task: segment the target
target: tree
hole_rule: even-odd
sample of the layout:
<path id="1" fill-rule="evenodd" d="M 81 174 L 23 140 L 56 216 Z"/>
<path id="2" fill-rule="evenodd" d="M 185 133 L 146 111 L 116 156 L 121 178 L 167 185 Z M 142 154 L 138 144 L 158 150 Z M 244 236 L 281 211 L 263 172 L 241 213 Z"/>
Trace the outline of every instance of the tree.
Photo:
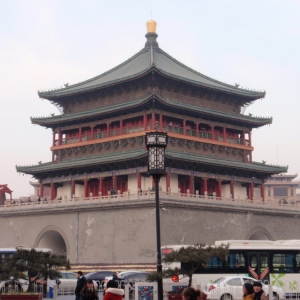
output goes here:
<path id="1" fill-rule="evenodd" d="M 0 272 L 0 280 L 6 280 L 12 276 L 17 279 L 24 279 L 28 277 L 29 284 L 28 287 L 27 292 L 33 292 L 33 286 L 38 280 L 50 278 L 50 279 L 59 278 L 60 274 L 57 268 L 63 268 L 70 269 L 69 265 L 69 261 L 64 257 L 50 252 L 46 252 L 38 251 L 34 249 L 29 250 L 25 249 L 18 249 L 11 258 L 6 259 L 2 266 Z"/>
<path id="2" fill-rule="evenodd" d="M 229 245 L 222 244 L 221 246 L 216 247 L 208 246 L 204 244 L 196 244 L 192 246 L 183 247 L 178 250 L 175 250 L 165 256 L 161 261 L 167 265 L 172 263 L 179 262 L 181 263 L 181 268 L 167 269 L 162 272 L 162 274 L 158 274 L 157 272 L 151 274 L 148 278 L 148 280 L 153 281 L 158 279 L 159 277 L 168 278 L 181 275 L 189 278 L 188 286 L 191 286 L 192 282 L 192 278 L 195 271 L 201 267 L 205 267 L 209 261 L 211 257 L 217 257 L 223 262 L 228 254 L 228 249 Z"/>

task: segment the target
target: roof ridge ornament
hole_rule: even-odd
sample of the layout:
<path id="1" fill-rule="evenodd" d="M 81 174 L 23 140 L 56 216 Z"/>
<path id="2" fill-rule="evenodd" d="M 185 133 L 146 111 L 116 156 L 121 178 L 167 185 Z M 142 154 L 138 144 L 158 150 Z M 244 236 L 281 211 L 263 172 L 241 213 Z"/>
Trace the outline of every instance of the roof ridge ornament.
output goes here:
<path id="1" fill-rule="evenodd" d="M 159 46 L 156 40 L 156 39 L 158 36 L 156 32 L 156 30 L 157 22 L 153 20 L 149 20 L 146 24 L 147 28 L 147 34 L 144 36 L 147 38 L 147 42 L 145 44 L 145 48 L 149 48 L 151 46 L 156 47 L 158 48 Z"/>

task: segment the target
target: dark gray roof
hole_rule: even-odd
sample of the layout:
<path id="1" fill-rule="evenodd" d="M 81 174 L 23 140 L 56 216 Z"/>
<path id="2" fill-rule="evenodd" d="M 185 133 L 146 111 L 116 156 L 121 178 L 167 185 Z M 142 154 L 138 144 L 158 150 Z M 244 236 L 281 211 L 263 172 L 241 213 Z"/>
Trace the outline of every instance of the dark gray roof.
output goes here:
<path id="1" fill-rule="evenodd" d="M 169 77 L 187 82 L 200 86 L 233 94 L 251 98 L 252 100 L 261 98 L 265 96 L 265 92 L 253 91 L 239 88 L 235 86 L 224 83 L 208 77 L 192 69 L 181 63 L 159 48 L 150 46 L 144 48 L 129 59 L 112 69 L 98 76 L 82 82 L 62 88 L 50 91 L 39 92 L 40 97 L 48 99 L 53 99 L 65 96 L 89 91 L 99 89 L 103 87 L 133 79 L 143 75 L 153 70 Z"/>

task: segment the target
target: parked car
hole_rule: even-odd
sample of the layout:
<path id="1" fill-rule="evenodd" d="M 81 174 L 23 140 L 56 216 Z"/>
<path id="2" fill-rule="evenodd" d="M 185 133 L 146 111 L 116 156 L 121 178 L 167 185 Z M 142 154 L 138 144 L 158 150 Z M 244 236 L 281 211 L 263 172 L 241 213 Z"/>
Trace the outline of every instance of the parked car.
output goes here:
<path id="1" fill-rule="evenodd" d="M 223 277 L 218 279 L 214 282 L 210 284 L 206 284 L 204 287 L 204 291 L 207 295 L 207 299 L 212 300 L 212 299 L 217 300 L 238 300 L 242 299 L 243 293 L 242 287 L 245 282 L 249 282 L 253 284 L 256 280 L 250 277 L 246 276 L 229 276 L 227 277 Z M 284 291 L 280 288 L 273 286 L 273 300 L 280 300 L 284 298 Z M 269 286 L 262 283 L 264 292 L 268 295 L 269 293 Z"/>
<path id="2" fill-rule="evenodd" d="M 146 281 L 149 274 L 149 272 L 141 271 L 130 271 L 126 272 L 123 272 L 119 274 L 118 273 L 118 278 L 122 281 Z"/>
<path id="3" fill-rule="evenodd" d="M 86 279 L 90 279 L 96 282 L 97 284 L 97 290 L 103 290 L 105 282 L 105 278 L 110 277 L 112 278 L 114 272 L 112 271 L 96 271 L 98 272 L 94 272 L 88 273 L 84 275 Z"/>
<path id="4" fill-rule="evenodd" d="M 74 293 L 76 287 L 77 281 L 77 274 L 72 272 L 64 271 L 60 271 L 60 272 L 61 277 L 57 280 L 61 281 L 58 287 L 59 291 L 60 294 L 73 293 Z"/>
<path id="5" fill-rule="evenodd" d="M 129 285 L 130 299 L 132 294 L 133 297 L 135 285 L 135 282 L 138 282 L 147 281 L 147 278 L 149 274 L 149 272 L 135 271 L 137 272 L 130 272 L 124 273 L 118 276 L 119 284 L 119 286 L 123 289 L 125 288 L 125 284 L 127 284 Z"/>

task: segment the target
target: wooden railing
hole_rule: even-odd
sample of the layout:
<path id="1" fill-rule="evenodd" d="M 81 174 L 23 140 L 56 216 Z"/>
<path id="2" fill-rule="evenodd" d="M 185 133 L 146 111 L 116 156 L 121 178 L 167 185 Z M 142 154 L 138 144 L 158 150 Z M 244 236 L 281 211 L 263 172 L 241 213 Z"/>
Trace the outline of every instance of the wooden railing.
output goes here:
<path id="1" fill-rule="evenodd" d="M 94 132 L 92 137 L 91 134 L 85 134 L 80 137 L 78 136 L 71 137 L 62 139 L 62 145 L 75 143 L 87 141 L 94 139 L 95 140 L 105 138 L 107 137 L 107 131 L 101 132 Z M 121 133 L 120 128 L 112 129 L 108 131 L 108 136 L 111 137 L 129 134 L 139 132 L 144 132 L 144 124 L 132 126 L 124 127 L 123 128 Z M 163 132 L 171 132 L 184 135 L 184 128 L 182 127 L 171 125 L 165 125 L 165 123 L 162 127 Z M 242 138 L 226 136 L 226 142 L 229 143 L 249 146 L 249 140 L 245 140 Z M 199 138 L 212 139 L 212 133 L 210 132 L 199 130 L 198 135 Z M 160 130 L 160 126 L 158 122 L 154 124 L 154 129 L 152 122 L 146 124 L 146 131 L 153 130 Z M 194 129 L 186 128 L 186 135 L 191 136 L 197 137 L 197 131 Z M 224 142 L 224 135 L 220 134 L 214 134 L 214 140 Z M 57 146 L 59 142 L 55 141 L 55 146 Z"/>

